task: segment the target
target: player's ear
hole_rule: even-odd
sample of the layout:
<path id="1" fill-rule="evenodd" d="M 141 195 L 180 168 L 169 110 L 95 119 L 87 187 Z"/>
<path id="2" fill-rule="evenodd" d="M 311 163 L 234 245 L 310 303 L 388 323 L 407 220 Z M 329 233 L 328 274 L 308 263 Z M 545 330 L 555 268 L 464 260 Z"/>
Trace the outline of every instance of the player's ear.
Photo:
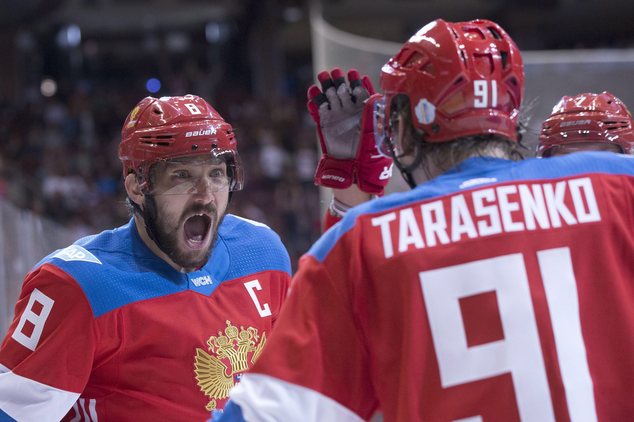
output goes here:
<path id="1" fill-rule="evenodd" d="M 135 174 L 131 173 L 126 176 L 124 182 L 125 188 L 128 196 L 133 202 L 139 205 L 143 205 L 144 196 L 142 192 L 140 184 Z"/>

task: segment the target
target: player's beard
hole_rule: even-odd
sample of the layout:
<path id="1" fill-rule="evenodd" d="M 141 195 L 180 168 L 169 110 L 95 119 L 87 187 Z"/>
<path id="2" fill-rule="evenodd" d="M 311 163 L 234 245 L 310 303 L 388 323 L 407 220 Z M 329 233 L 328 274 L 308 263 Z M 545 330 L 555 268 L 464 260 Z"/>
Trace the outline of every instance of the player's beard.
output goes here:
<path id="1" fill-rule="evenodd" d="M 160 249 L 177 265 L 187 271 L 198 269 L 205 265 L 209 259 L 217 237 L 217 230 L 226 214 L 218 215 L 216 207 L 211 204 L 195 204 L 184 210 L 179 217 L 175 219 L 159 208 L 153 195 L 146 195 L 145 206 L 143 210 L 143 216 L 148 234 Z M 178 229 L 183 226 L 187 217 L 197 213 L 205 213 L 212 217 L 208 235 L 211 236 L 211 240 L 206 248 L 198 250 L 185 249 L 179 246 L 179 237 L 183 231 Z"/>

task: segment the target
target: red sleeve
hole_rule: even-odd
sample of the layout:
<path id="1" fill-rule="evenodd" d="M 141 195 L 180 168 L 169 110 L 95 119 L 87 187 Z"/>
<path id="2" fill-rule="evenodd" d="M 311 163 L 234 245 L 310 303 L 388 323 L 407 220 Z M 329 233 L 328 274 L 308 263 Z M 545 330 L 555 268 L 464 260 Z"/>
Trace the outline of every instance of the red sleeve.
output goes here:
<path id="1" fill-rule="evenodd" d="M 283 305 L 287 297 L 291 278 L 289 274 L 285 272 L 274 272 L 270 284 L 270 295 L 273 309 L 272 310 L 272 317 L 273 323 L 274 325 L 279 316 Z"/>
<path id="2" fill-rule="evenodd" d="M 67 274 L 58 268 L 50 265 L 44 265 L 26 276 L 15 310 L 15 315 L 0 349 L 0 363 L 17 375 L 64 391 L 81 393 L 88 380 L 92 367 L 96 341 L 96 332 L 92 310 L 80 286 Z M 32 402 L 30 398 L 25 397 L 23 403 Z"/>
<path id="3" fill-rule="evenodd" d="M 371 417 L 376 407 L 376 401 L 368 365 L 368 354 L 361 337 L 345 287 L 340 285 L 341 280 L 334 280 L 329 272 L 311 256 L 307 255 L 301 259 L 299 271 L 293 279 L 292 289 L 268 344 L 261 357 L 256 363 L 252 372 L 264 374 L 311 389 L 336 401 L 365 418 Z"/>

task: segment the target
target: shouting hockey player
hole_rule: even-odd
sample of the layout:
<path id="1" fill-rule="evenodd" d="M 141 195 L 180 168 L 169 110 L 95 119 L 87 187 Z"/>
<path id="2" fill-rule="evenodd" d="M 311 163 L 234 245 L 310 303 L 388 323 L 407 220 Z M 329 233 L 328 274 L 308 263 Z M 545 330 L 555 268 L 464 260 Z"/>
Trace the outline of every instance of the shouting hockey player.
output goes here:
<path id="1" fill-rule="evenodd" d="M 79 241 L 44 258 L 25 278 L 13 321 L 0 350 L 0 420 L 37 421 L 71 420 L 78 421 L 206 420 L 211 409 L 222 408 L 231 387 L 260 354 L 287 291 L 290 275 L 290 259 L 278 236 L 264 225 L 225 213 L 232 193 L 242 189 L 243 173 L 232 128 L 203 98 L 190 95 L 181 97 L 145 98 L 131 111 L 124 123 L 119 151 L 132 218 L 127 225 Z"/>

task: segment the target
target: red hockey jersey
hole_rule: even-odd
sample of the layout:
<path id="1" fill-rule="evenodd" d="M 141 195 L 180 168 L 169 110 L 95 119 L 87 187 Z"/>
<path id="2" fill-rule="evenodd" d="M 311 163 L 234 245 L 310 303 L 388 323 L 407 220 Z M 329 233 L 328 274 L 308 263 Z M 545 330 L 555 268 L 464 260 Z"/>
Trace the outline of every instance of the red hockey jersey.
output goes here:
<path id="1" fill-rule="evenodd" d="M 278 236 L 262 224 L 227 215 L 221 224 L 211 258 L 199 271 L 181 274 L 152 253 L 139 237 L 133 221 L 120 228 L 84 239 L 47 257 L 27 275 L 16 307 L 15 318 L 0 349 L 0 420 L 37 421 L 69 420 L 76 421 L 205 421 L 211 408 L 222 408 L 230 389 L 259 356 L 285 297 L 290 279 L 289 257 Z"/>
<path id="2" fill-rule="evenodd" d="M 553 159 L 516 162 L 487 158 L 471 158 L 447 173 L 408 192 L 393 194 L 353 209 L 303 257 L 289 297 L 261 359 L 232 392 L 228 410 L 220 420 L 366 421 L 379 409 L 388 421 L 625 421 L 634 418 L 634 192 L 634 158 L 610 153 L 581 153 Z"/>

